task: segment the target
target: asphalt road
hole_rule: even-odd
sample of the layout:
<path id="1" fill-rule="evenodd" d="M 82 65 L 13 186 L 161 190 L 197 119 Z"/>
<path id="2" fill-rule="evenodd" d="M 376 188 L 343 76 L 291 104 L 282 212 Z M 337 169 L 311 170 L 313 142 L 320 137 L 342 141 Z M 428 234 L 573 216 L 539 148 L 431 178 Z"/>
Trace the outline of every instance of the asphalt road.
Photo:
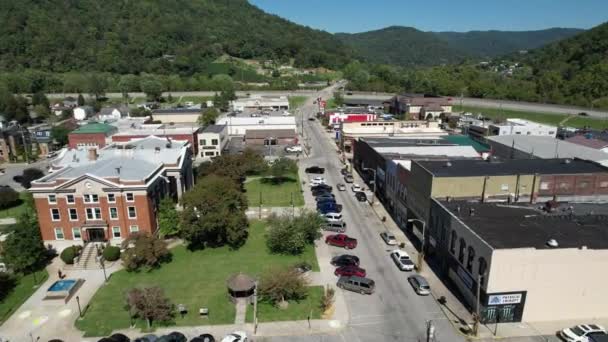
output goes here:
<path id="1" fill-rule="evenodd" d="M 358 248 L 347 252 L 357 255 L 361 261 L 361 267 L 365 268 L 369 277 L 376 281 L 376 292 L 372 295 L 362 295 L 351 292 L 345 292 L 345 297 L 350 315 L 350 321 L 346 329 L 335 335 L 319 335 L 303 337 L 273 338 L 267 340 L 274 341 L 343 341 L 423 341 L 425 337 L 426 321 L 432 320 L 436 328 L 437 341 L 465 341 L 462 337 L 455 332 L 431 296 L 423 297 L 416 295 L 407 281 L 408 272 L 399 271 L 388 255 L 391 249 L 379 237 L 381 222 L 366 202 L 358 202 L 355 198 L 350 188 L 343 192 L 335 191 L 337 202 L 343 205 L 343 215 L 347 224 L 347 234 L 358 239 Z M 324 176 L 328 184 L 334 186 L 343 181 L 340 171 L 342 165 L 338 158 L 335 145 L 329 140 L 318 121 L 308 121 L 308 117 L 314 116 L 317 111 L 317 106 L 312 104 L 313 96 L 299 111 L 304 117 L 304 125 L 306 140 L 312 149 L 309 158 L 302 160 L 303 167 L 318 165 L 326 169 Z M 342 249 L 331 247 L 333 255 L 346 253 Z M 325 90 L 321 95 L 324 99 L 329 97 L 332 90 Z"/>
<path id="2" fill-rule="evenodd" d="M 24 169 L 31 168 L 38 168 L 46 174 L 50 161 L 44 158 L 36 162 L 30 164 L 22 163 L 10 164 L 12 163 L 7 163 L 0 165 L 0 168 L 4 169 L 4 174 L 0 176 L 0 186 L 9 186 L 19 192 L 25 190 L 20 184 L 13 181 L 13 177 L 22 174 Z"/>

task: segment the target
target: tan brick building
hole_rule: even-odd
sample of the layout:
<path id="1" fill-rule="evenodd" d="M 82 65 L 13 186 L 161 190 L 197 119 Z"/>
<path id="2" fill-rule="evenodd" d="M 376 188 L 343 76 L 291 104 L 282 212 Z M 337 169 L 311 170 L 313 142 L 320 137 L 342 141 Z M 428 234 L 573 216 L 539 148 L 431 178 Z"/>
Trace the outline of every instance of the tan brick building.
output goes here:
<path id="1" fill-rule="evenodd" d="M 64 152 L 52 165 L 52 173 L 32 183 L 30 190 L 33 194 L 40 224 L 40 231 L 45 244 L 53 244 L 59 251 L 69 245 L 93 241 L 107 241 L 117 244 L 134 232 L 144 232 L 155 233 L 157 229 L 157 209 L 161 199 L 168 195 L 176 201 L 193 185 L 192 156 L 190 145 L 187 141 L 173 141 L 152 136 L 124 144 L 113 144 L 99 150 L 92 148 L 71 149 Z"/>

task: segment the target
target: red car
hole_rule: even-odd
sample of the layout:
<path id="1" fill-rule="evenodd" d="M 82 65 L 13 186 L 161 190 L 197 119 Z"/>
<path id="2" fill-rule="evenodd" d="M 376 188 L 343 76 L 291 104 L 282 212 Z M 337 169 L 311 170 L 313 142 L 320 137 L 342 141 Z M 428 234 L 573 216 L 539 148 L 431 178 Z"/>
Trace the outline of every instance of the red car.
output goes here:
<path id="1" fill-rule="evenodd" d="M 333 234 L 335 235 L 331 235 L 327 236 L 325 241 L 326 243 L 327 244 L 339 247 L 342 247 L 346 249 L 352 249 L 356 248 L 357 244 L 357 240 L 353 238 L 351 238 L 345 234 Z"/>
<path id="2" fill-rule="evenodd" d="M 339 267 L 335 270 L 334 274 L 338 276 L 352 276 L 365 277 L 366 275 L 366 270 L 362 268 L 355 266 L 341 266 L 343 267 Z"/>

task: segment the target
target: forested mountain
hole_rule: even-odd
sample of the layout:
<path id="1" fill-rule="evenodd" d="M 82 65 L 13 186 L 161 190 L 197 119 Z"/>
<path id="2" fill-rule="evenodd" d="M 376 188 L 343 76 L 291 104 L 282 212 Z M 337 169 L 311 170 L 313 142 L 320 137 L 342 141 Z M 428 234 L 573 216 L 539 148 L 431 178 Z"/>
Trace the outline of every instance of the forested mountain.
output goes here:
<path id="1" fill-rule="evenodd" d="M 498 31 L 494 30 L 486 31 L 452 32 L 438 32 L 434 33 L 438 38 L 446 42 L 451 48 L 467 51 L 474 55 L 482 58 L 487 57 L 491 58 L 500 56 L 523 50 L 528 50 L 538 48 L 548 44 L 568 38 L 584 31 L 580 29 L 564 28 L 551 28 L 549 29 L 533 31 Z"/>
<path id="2" fill-rule="evenodd" d="M 352 89 L 395 92 L 417 92 L 456 96 L 461 95 L 475 97 L 576 105 L 597 108 L 608 108 L 608 22 L 575 36 L 529 52 L 525 55 L 513 54 L 512 56 L 493 60 L 487 63 L 468 62 L 464 63 L 420 68 L 403 68 L 391 66 L 368 65 L 354 62 L 345 67 L 345 76 L 351 81 L 349 85 Z"/>
<path id="3" fill-rule="evenodd" d="M 409 27 L 393 26 L 384 29 L 354 34 L 340 33 L 336 35 L 345 43 L 349 45 L 368 62 L 406 66 L 428 66 L 453 63 L 468 59 L 482 59 L 500 56 L 523 50 L 534 49 L 553 42 L 570 37 L 584 30 L 577 29 L 567 29 L 557 28 L 535 31 L 474 31 L 462 33 L 456 32 L 425 32 Z"/>
<path id="4" fill-rule="evenodd" d="M 354 34 L 340 33 L 336 34 L 344 43 L 352 47 L 357 55 L 361 56 L 365 60 L 371 63 L 387 64 L 405 66 L 426 66 L 457 62 L 470 55 L 463 50 L 453 49 L 448 43 L 431 33 L 421 31 L 411 27 L 391 26 L 383 29 Z"/>
<path id="5" fill-rule="evenodd" d="M 182 75 L 190 75 L 201 70 L 213 59 L 223 54 L 244 58 L 274 59 L 284 61 L 295 59 L 296 66 L 309 67 L 323 66 L 333 68 L 343 65 L 349 59 L 349 52 L 338 39 L 331 34 L 295 24 L 277 16 L 268 14 L 244 0 L 152 0 L 148 1 L 120 0 L 18 0 L 0 0 L 0 70 L 13 70 L 23 68 L 55 72 L 86 71 L 108 72 L 118 74 L 136 74 L 142 72 L 161 74 L 178 73 Z"/>

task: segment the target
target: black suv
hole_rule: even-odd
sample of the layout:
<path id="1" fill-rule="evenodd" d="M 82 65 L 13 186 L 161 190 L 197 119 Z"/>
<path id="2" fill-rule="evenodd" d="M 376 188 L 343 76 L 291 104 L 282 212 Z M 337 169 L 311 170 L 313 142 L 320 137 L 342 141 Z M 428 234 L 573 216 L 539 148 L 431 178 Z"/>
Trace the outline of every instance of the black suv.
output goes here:
<path id="1" fill-rule="evenodd" d="M 367 197 L 365 193 L 363 192 L 356 192 L 355 195 L 356 199 L 361 202 L 363 202 L 367 201 Z"/>
<path id="2" fill-rule="evenodd" d="M 308 173 L 319 174 L 323 174 L 325 171 L 325 169 L 318 166 L 312 166 L 307 168 L 306 167 L 305 172 Z"/>
<path id="3" fill-rule="evenodd" d="M 344 254 L 344 255 L 337 256 L 333 258 L 332 257 L 331 264 L 338 267 L 343 266 L 359 266 L 360 261 L 358 257 L 353 255 Z"/>

